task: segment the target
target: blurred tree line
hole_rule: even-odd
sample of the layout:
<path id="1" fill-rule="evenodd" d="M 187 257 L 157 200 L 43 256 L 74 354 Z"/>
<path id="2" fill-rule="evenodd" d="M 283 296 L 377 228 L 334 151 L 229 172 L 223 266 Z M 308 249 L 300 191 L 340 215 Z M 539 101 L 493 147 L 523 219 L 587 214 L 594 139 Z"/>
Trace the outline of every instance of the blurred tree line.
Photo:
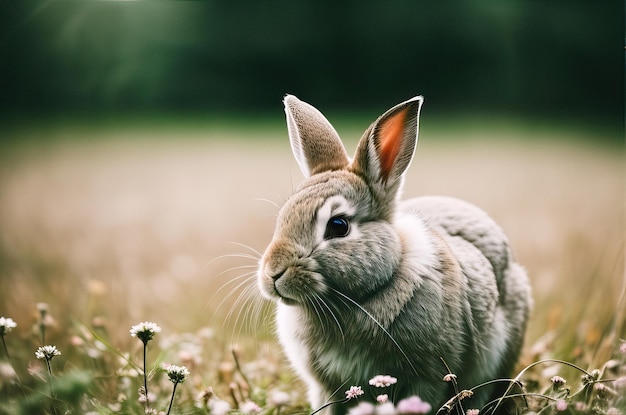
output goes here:
<path id="1" fill-rule="evenodd" d="M 0 1 L 0 105 L 5 113 L 164 111 L 276 111 L 284 93 L 292 93 L 325 109 L 380 109 L 419 93 L 425 95 L 430 112 L 492 112 L 562 118 L 581 117 L 622 125 L 624 89 L 623 2 L 579 0 L 503 0 L 293 1 L 149 1 L 127 2 L 105 1 Z"/>

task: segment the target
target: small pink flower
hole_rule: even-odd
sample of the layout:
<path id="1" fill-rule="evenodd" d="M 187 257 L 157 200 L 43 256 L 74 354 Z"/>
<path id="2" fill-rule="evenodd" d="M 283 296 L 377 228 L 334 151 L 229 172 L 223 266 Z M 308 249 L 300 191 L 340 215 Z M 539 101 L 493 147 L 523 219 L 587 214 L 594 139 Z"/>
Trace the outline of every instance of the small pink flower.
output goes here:
<path id="1" fill-rule="evenodd" d="M 397 415 L 396 412 L 394 405 L 392 402 L 386 402 L 376 406 L 376 415 Z"/>
<path id="2" fill-rule="evenodd" d="M 349 410 L 348 415 L 374 415 L 375 413 L 375 409 L 374 405 L 368 402 L 362 402 L 357 405 Z"/>
<path id="3" fill-rule="evenodd" d="M 562 399 L 558 399 L 560 400 L 557 400 L 556 405 L 555 404 L 557 410 L 562 412 L 566 410 L 568 405 L 566 401 Z"/>
<path id="4" fill-rule="evenodd" d="M 376 397 L 377 402 L 383 404 L 381 403 L 386 403 L 388 400 L 388 395 L 386 394 L 381 394 Z"/>
<path id="5" fill-rule="evenodd" d="M 455 374 L 449 373 L 443 377 L 443 380 L 446 382 L 451 382 L 457 379 L 457 376 Z"/>
<path id="6" fill-rule="evenodd" d="M 254 402 L 250 400 L 248 400 L 241 404 L 240 409 L 243 413 L 252 415 L 253 414 L 257 414 L 261 412 L 261 408 Z"/>
<path id="7" fill-rule="evenodd" d="M 369 384 L 373 386 L 381 388 L 384 387 L 388 387 L 393 384 L 397 384 L 397 378 L 393 377 L 389 375 L 378 375 L 369 380 Z"/>
<path id="8" fill-rule="evenodd" d="M 620 346 L 619 350 L 622 354 L 626 354 L 626 342 L 622 342 Z"/>
<path id="9" fill-rule="evenodd" d="M 422 401 L 419 397 L 415 396 L 410 397 L 402 400 L 398 403 L 396 408 L 399 414 L 426 414 L 432 410 L 431 406 L 429 403 Z"/>
<path id="10" fill-rule="evenodd" d="M 468 415 L 478 415 L 480 411 L 478 410 L 480 409 L 468 409 L 466 413 Z"/>
<path id="11" fill-rule="evenodd" d="M 346 399 L 350 400 L 364 394 L 364 393 L 360 386 L 351 386 L 349 390 L 345 392 L 346 396 Z"/>

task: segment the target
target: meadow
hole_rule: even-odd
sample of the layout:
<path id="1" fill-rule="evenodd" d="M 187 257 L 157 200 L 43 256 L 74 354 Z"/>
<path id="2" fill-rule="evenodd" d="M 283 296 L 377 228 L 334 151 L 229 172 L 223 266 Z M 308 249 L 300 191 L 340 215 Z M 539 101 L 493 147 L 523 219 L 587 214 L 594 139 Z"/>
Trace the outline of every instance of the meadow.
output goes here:
<path id="1" fill-rule="evenodd" d="M 176 386 L 171 413 L 308 413 L 304 388 L 290 371 L 273 336 L 272 307 L 258 296 L 254 275 L 258 257 L 271 238 L 276 212 L 302 177 L 291 154 L 280 111 L 273 122 L 262 119 L 159 118 L 135 120 L 50 120 L 14 123 L 3 132 L 0 171 L 0 316 L 12 319 L 18 326 L 2 334 L 0 369 L 0 414 L 71 413 L 143 413 L 147 405 L 155 413 L 166 413 Z M 626 414 L 626 310 L 624 270 L 624 155 L 622 145 L 605 139 L 607 132 L 581 127 L 491 119 L 432 120 L 423 117 L 417 154 L 407 176 L 404 198 L 427 194 L 451 195 L 473 202 L 491 214 L 507 233 L 519 262 L 525 266 L 532 281 L 535 304 L 519 369 L 529 401 L 533 412 Z M 157 323 L 161 330 L 146 345 L 149 404 L 142 400 L 144 342 L 130 335 L 130 327 L 144 321 Z M 340 118 L 336 125 L 351 153 L 369 120 Z M 167 364 L 186 366 L 190 377 L 178 382 L 168 380 Z M 62 354 L 38 359 L 34 354 L 43 345 L 55 345 Z M 568 382 L 559 386 L 554 377 L 560 376 Z M 531 392 L 550 396 L 532 398 Z"/>

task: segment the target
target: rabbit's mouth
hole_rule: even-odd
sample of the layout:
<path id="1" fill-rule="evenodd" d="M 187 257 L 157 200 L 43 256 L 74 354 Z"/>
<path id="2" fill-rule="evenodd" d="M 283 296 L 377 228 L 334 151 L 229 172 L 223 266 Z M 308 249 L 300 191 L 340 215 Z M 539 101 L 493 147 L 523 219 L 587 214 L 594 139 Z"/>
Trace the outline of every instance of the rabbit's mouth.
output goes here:
<path id="1" fill-rule="evenodd" d="M 292 265 L 274 272 L 269 272 L 265 266 L 261 273 L 261 287 L 266 296 L 275 301 L 280 301 L 286 305 L 292 306 L 304 304 L 324 291 L 325 284 L 322 281 L 322 276 L 318 273 L 310 270 L 301 264 L 296 265 Z"/>

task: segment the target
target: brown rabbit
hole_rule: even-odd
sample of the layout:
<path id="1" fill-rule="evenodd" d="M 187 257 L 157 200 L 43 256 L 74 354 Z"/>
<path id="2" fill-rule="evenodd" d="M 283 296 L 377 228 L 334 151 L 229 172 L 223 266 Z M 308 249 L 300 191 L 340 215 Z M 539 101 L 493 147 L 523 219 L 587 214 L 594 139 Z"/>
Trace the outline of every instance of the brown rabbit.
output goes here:
<path id="1" fill-rule="evenodd" d="M 423 98 L 415 97 L 388 110 L 366 130 L 358 145 L 354 158 L 350 160 L 336 131 L 318 110 L 288 94 L 284 100 L 289 136 L 293 153 L 306 178 L 280 211 L 274 235 L 261 260 L 258 272 L 259 287 L 264 295 L 277 303 L 276 320 L 279 338 L 293 367 L 308 386 L 311 405 L 315 409 L 331 399 L 341 398 L 350 385 L 361 385 L 366 393 L 360 398 L 373 401 L 377 392 L 368 386 L 368 379 L 381 373 L 398 379 L 388 393 L 393 402 L 415 394 L 437 409 L 455 394 L 450 384 L 443 381 L 448 366 L 457 377 L 461 389 L 510 375 L 520 352 L 532 300 L 526 273 L 513 257 L 508 241 L 500 227 L 482 210 L 463 201 L 446 197 L 423 197 L 400 202 L 399 197 L 405 173 L 411 162 L 417 143 L 419 114 Z M 476 389 L 471 406 L 482 406 L 495 391 L 491 386 Z M 334 414 L 343 414 L 353 401 L 331 407 Z"/>

